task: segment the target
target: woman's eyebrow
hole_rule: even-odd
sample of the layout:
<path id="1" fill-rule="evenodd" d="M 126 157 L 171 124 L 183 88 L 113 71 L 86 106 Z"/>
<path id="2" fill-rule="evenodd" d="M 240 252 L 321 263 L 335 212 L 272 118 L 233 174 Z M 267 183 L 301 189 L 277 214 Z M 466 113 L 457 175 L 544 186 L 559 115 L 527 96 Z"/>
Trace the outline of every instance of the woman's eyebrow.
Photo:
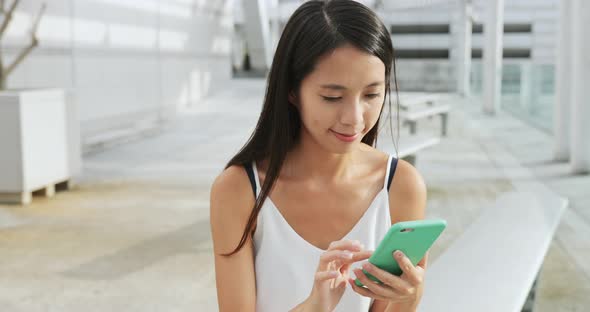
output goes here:
<path id="1" fill-rule="evenodd" d="M 327 85 L 323 85 L 319 86 L 323 89 L 341 90 L 345 90 L 348 89 L 344 86 L 335 84 L 325 84 Z"/>
<path id="2" fill-rule="evenodd" d="M 375 82 L 374 82 L 366 86 L 365 88 L 370 87 L 377 86 L 385 83 L 382 81 L 377 81 Z"/>
<path id="3" fill-rule="evenodd" d="M 344 90 L 348 89 L 344 86 L 335 84 L 327 84 L 319 86 L 324 89 L 340 90 Z M 385 83 L 382 81 L 377 81 L 372 83 L 371 83 L 364 88 L 381 85 Z"/>

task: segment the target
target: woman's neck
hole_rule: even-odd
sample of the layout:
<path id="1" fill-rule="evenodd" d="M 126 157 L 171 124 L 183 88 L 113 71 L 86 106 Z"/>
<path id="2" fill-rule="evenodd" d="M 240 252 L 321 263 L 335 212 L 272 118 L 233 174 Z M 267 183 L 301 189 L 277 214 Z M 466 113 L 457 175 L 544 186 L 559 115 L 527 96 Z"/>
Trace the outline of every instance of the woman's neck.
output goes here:
<path id="1" fill-rule="evenodd" d="M 344 153 L 334 153 L 317 144 L 313 139 L 302 136 L 299 142 L 288 154 L 283 166 L 283 171 L 287 176 L 292 177 L 302 176 L 302 173 L 308 178 L 328 183 L 353 179 L 356 175 L 358 166 L 360 159 L 358 150 L 354 150 Z"/>

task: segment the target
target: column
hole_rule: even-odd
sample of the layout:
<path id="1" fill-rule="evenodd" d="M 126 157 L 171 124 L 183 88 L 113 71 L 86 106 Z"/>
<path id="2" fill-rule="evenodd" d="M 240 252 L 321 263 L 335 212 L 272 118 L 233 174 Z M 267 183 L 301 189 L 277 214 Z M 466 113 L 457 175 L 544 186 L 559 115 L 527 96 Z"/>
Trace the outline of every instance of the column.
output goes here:
<path id="1" fill-rule="evenodd" d="M 472 0 L 459 0 L 457 3 L 457 15 L 452 26 L 456 45 L 453 51 L 455 55 L 453 55 L 456 70 L 457 88 L 457 92 L 461 95 L 465 97 L 470 95 L 471 56 L 472 42 Z"/>
<path id="2" fill-rule="evenodd" d="M 534 100 L 536 97 L 534 92 L 536 89 L 534 88 L 536 80 L 533 73 L 534 71 L 533 65 L 531 61 L 527 60 L 528 61 L 523 61 L 519 64 L 520 80 L 520 96 L 519 98 L 520 102 L 520 106 L 527 115 L 533 114 L 533 112 L 535 105 Z"/>
<path id="3" fill-rule="evenodd" d="M 279 0 L 267 0 L 269 8 L 270 28 L 270 47 L 271 55 L 274 55 L 278 42 L 281 33 L 280 24 L 280 5 Z"/>
<path id="4" fill-rule="evenodd" d="M 571 84 L 572 86 L 571 129 L 570 165 L 573 173 L 590 173 L 590 62 L 590 23 L 590 2 L 587 0 L 570 0 L 573 2 L 572 9 L 572 50 L 573 54 L 572 61 L 572 69 Z"/>
<path id="5" fill-rule="evenodd" d="M 486 2 L 486 15 L 484 27 L 484 39 L 483 62 L 484 71 L 483 76 L 483 94 L 484 112 L 490 114 L 494 114 L 499 108 L 501 97 L 502 56 L 503 42 L 503 22 L 504 0 L 490 0 Z"/>
<path id="6" fill-rule="evenodd" d="M 267 6 L 267 2 L 264 0 L 242 0 L 242 4 L 244 15 L 244 19 L 246 39 L 250 61 L 252 68 L 256 71 L 262 71 L 264 72 L 268 70 L 272 61 L 271 48 L 271 42 L 268 11 Z"/>
<path id="7" fill-rule="evenodd" d="M 572 85 L 571 85 L 573 48 L 572 47 L 572 4 L 572 0 L 561 0 L 559 9 L 560 11 L 557 41 L 557 54 L 555 76 L 555 95 L 553 127 L 554 139 L 554 159 L 558 161 L 567 161 L 570 157 L 570 125 Z"/>

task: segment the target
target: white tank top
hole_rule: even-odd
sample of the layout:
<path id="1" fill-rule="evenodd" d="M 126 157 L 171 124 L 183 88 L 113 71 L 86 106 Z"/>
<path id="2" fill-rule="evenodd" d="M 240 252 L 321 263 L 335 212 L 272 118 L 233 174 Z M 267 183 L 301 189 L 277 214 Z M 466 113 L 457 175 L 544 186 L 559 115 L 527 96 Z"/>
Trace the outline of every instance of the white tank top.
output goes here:
<path id="1" fill-rule="evenodd" d="M 256 312 L 273 311 L 288 311 L 306 299 L 309 295 L 313 286 L 313 280 L 320 256 L 324 251 L 303 239 L 287 222 L 268 196 L 262 207 L 257 220 L 257 225 L 253 238 L 255 263 L 256 289 Z M 394 174 L 397 161 L 390 154 L 383 186 L 366 211 L 350 232 L 345 235 L 343 239 L 359 240 L 367 249 L 374 250 L 385 235 L 391 225 L 389 205 L 388 186 L 391 180 L 390 175 Z M 334 311 L 343 312 L 365 312 L 369 310 L 372 300 L 355 293 L 348 284 L 344 294 Z M 255 162 L 252 165 L 256 187 L 256 197 L 260 194 L 261 187 Z M 352 268 L 360 267 L 360 261 L 352 265 Z"/>

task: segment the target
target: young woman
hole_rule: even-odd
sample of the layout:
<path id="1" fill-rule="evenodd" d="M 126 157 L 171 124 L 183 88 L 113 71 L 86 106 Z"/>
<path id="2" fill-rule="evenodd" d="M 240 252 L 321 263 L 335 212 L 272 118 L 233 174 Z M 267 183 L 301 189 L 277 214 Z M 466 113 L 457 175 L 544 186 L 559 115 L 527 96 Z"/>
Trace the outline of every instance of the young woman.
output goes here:
<path id="1" fill-rule="evenodd" d="M 426 201 L 425 185 L 419 173 L 409 164 L 374 148 L 386 98 L 390 105 L 390 75 L 395 76 L 394 53 L 388 29 L 368 7 L 351 0 L 307 1 L 293 13 L 282 33 L 270 71 L 263 108 L 254 132 L 244 147 L 229 162 L 211 188 L 210 217 L 214 247 L 218 304 L 222 311 L 415 311 L 421 297 L 427 256 L 415 267 L 405 256 L 392 255 L 392 260 L 400 263 L 404 273 L 399 277 L 370 265 L 366 260 L 393 223 L 424 218 Z M 385 283 L 380 285 L 369 281 L 361 269 L 360 265 Z M 357 276 L 368 288 L 357 287 L 352 281 Z"/>

